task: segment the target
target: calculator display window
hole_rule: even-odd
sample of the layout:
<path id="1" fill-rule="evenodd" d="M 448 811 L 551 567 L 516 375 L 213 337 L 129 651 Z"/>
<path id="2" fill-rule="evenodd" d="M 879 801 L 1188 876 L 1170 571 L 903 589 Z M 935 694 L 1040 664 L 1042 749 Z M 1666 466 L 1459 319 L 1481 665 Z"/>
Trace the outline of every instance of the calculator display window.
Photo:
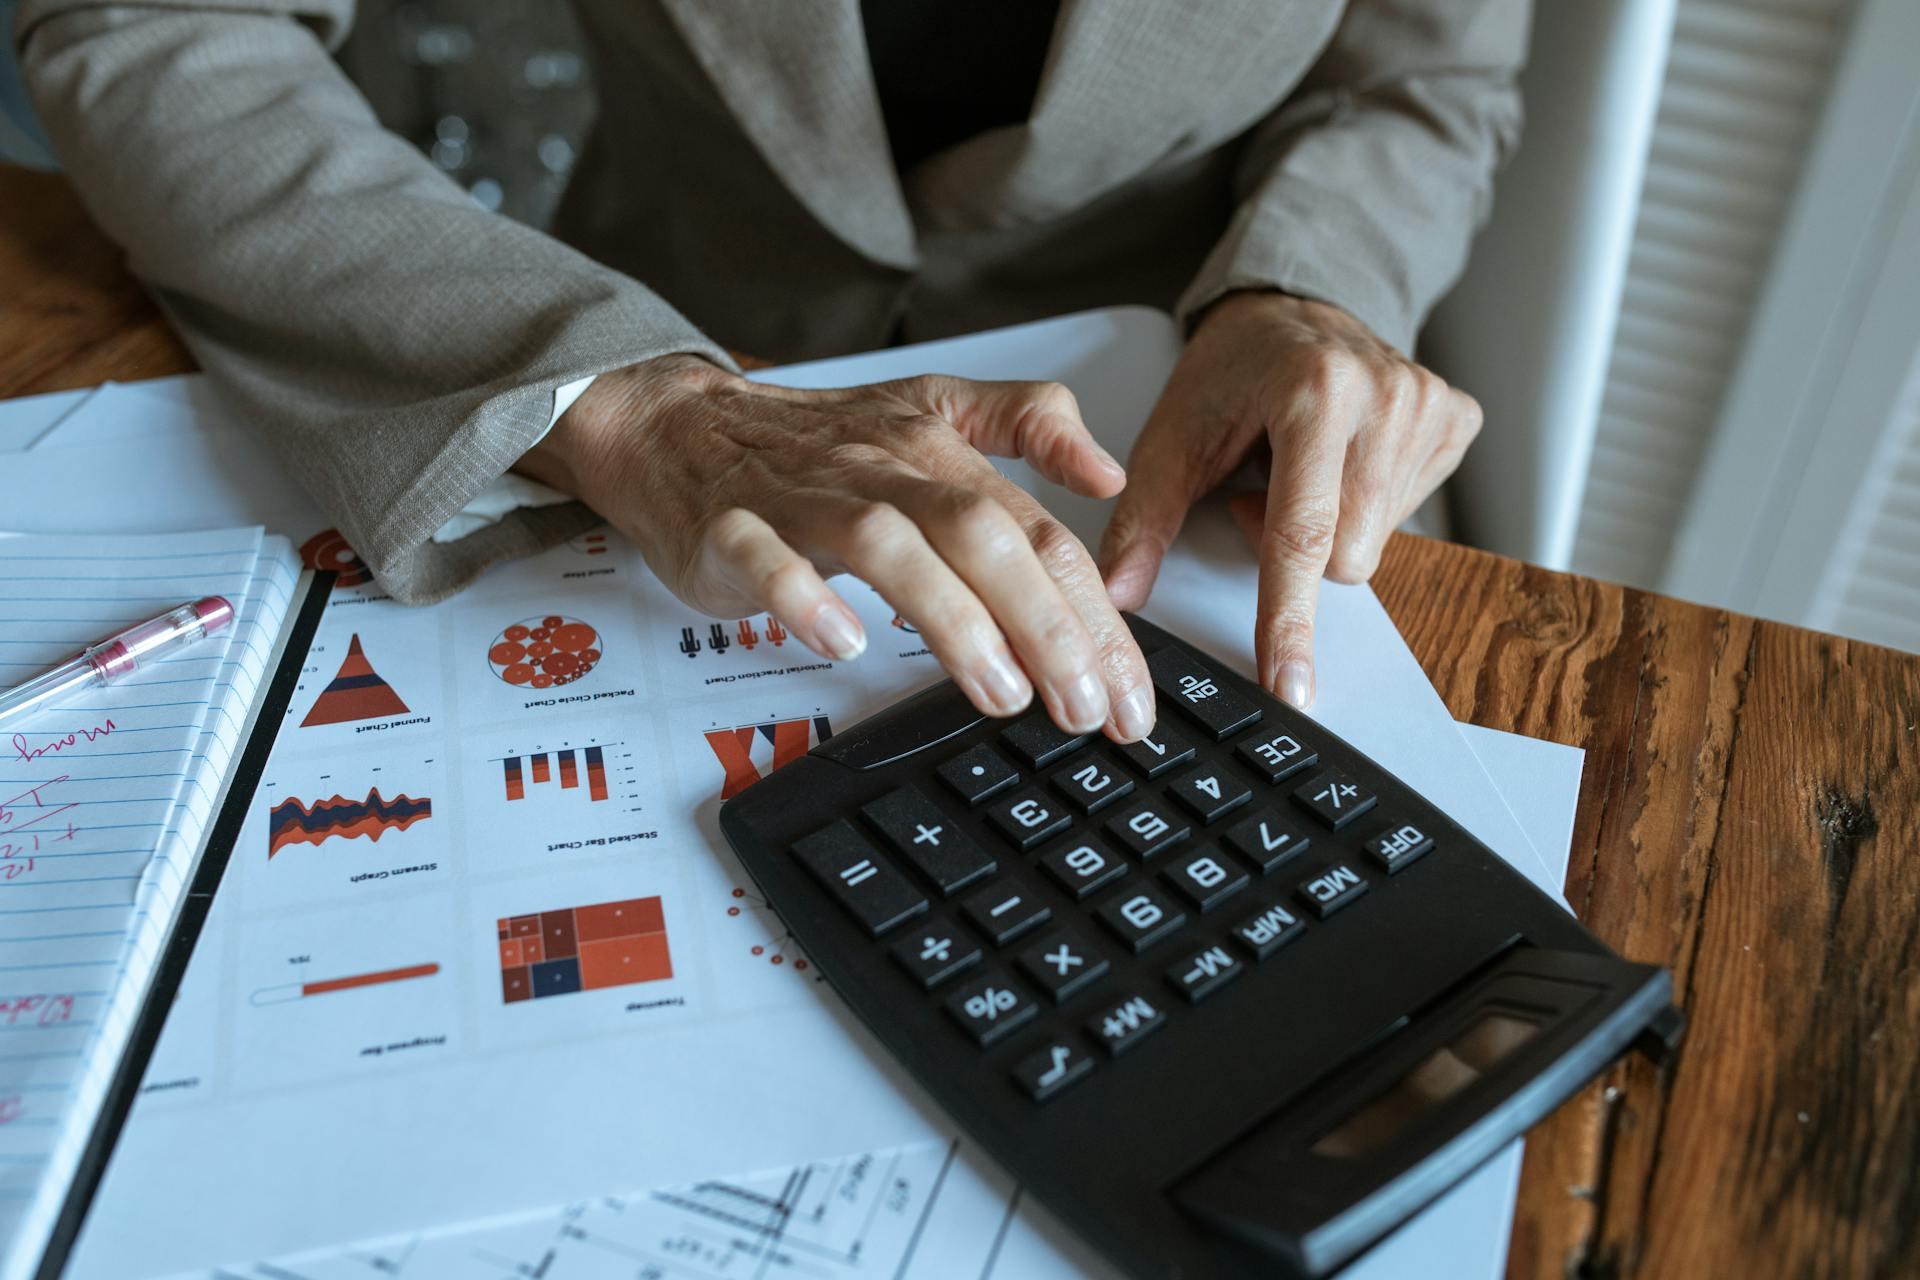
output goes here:
<path id="1" fill-rule="evenodd" d="M 1386 1147 L 1405 1127 L 1479 1079 L 1534 1037 L 1536 1024 L 1512 1013 L 1492 1012 L 1421 1061 L 1387 1091 L 1366 1103 L 1311 1146 L 1314 1155 L 1336 1158 L 1359 1158 Z"/>

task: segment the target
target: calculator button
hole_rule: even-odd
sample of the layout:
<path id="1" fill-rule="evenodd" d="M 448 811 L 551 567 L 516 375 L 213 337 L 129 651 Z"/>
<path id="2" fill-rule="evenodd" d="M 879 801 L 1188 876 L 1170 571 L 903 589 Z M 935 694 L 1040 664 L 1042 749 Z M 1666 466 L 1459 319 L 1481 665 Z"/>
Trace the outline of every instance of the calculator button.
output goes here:
<path id="1" fill-rule="evenodd" d="M 1222 838 L 1226 844 L 1253 864 L 1263 875 L 1271 874 L 1310 846 L 1303 829 L 1293 820 L 1284 820 L 1271 809 L 1262 808 L 1235 823 L 1224 832 Z"/>
<path id="2" fill-rule="evenodd" d="M 1334 864 L 1317 876 L 1302 882 L 1297 888 L 1296 894 L 1318 918 L 1325 919 L 1366 893 L 1369 888 L 1369 883 L 1350 867 L 1344 864 Z"/>
<path id="3" fill-rule="evenodd" d="M 1235 939 L 1257 960 L 1263 960 L 1300 934 L 1305 928 L 1304 921 L 1281 905 L 1276 904 L 1262 909 L 1247 917 L 1233 928 Z"/>
<path id="4" fill-rule="evenodd" d="M 1070 825 L 1071 817 L 1064 803 L 1050 796 L 1037 787 L 1029 787 L 992 803 L 986 811 L 989 823 L 1019 849 L 1026 851 Z"/>
<path id="5" fill-rule="evenodd" d="M 1160 801 L 1143 801 L 1130 805 L 1106 821 L 1105 830 L 1121 845 L 1136 857 L 1150 859 L 1187 836 L 1191 829 L 1186 818 Z"/>
<path id="6" fill-rule="evenodd" d="M 1435 847 L 1433 839 L 1416 825 L 1408 823 L 1387 831 L 1364 842 L 1363 848 L 1374 860 L 1391 874 L 1399 871 Z"/>
<path id="7" fill-rule="evenodd" d="M 903 937 L 890 948 L 896 962 L 925 989 L 930 990 L 979 962 L 983 953 L 977 945 L 939 916 L 933 916 Z"/>
<path id="8" fill-rule="evenodd" d="M 1137 954 L 1172 934 L 1185 922 L 1185 912 L 1150 885 L 1140 884 L 1111 900 L 1094 913 L 1108 929 Z"/>
<path id="9" fill-rule="evenodd" d="M 1123 859 L 1095 841 L 1061 844 L 1040 857 L 1039 864 L 1050 877 L 1078 901 L 1126 873 L 1127 865 Z"/>
<path id="10" fill-rule="evenodd" d="M 1176 646 L 1163 649 L 1147 660 L 1155 687 L 1185 714 L 1204 729 L 1217 741 L 1260 721 L 1261 711 L 1255 704 L 1230 688 L 1190 653 Z"/>
<path id="11" fill-rule="evenodd" d="M 985 744 L 977 744 L 941 765 L 935 771 L 938 777 L 969 805 L 975 805 L 1018 781 L 1019 774 L 1005 758 Z"/>
<path id="12" fill-rule="evenodd" d="M 1246 966 L 1225 947 L 1215 943 L 1200 950 L 1166 970 L 1165 976 L 1172 986 L 1191 1003 L 1197 1003 L 1239 975 Z"/>
<path id="13" fill-rule="evenodd" d="M 1191 759 L 1195 753 L 1195 745 L 1170 723 L 1157 724 L 1152 734 L 1135 742 L 1120 745 L 1115 748 L 1130 766 L 1147 778 L 1152 779 Z"/>
<path id="14" fill-rule="evenodd" d="M 1000 741 L 1019 761 L 1031 769 L 1039 769 L 1061 758 L 1087 740 L 1088 735 L 1074 735 L 1057 728 L 1042 711 L 1017 721 L 1001 732 Z"/>
<path id="15" fill-rule="evenodd" d="M 1003 945 L 1049 919 L 1052 911 L 1029 890 L 1009 882 L 1002 882 L 977 891 L 966 898 L 962 907 L 964 913 L 996 946 Z"/>
<path id="16" fill-rule="evenodd" d="M 1269 783 L 1277 783 L 1316 763 L 1318 759 L 1317 752 L 1304 746 L 1291 732 L 1270 728 L 1239 742 L 1235 752 L 1242 760 L 1264 776 Z"/>
<path id="17" fill-rule="evenodd" d="M 996 862 L 915 787 L 903 787 L 862 807 L 862 813 L 887 841 L 947 896 L 996 870 Z"/>
<path id="18" fill-rule="evenodd" d="M 1002 972 L 990 971 L 955 991 L 946 1001 L 947 1012 L 984 1048 L 1035 1016 L 1039 1007 L 1037 1002 L 1018 988 Z"/>
<path id="19" fill-rule="evenodd" d="M 1376 796 L 1362 789 L 1347 775 L 1337 770 L 1326 770 L 1292 792 L 1294 800 L 1317 816 L 1331 828 L 1338 829 L 1376 804 Z"/>
<path id="20" fill-rule="evenodd" d="M 843 818 L 798 841 L 793 848 L 798 859 L 873 936 L 878 937 L 928 908 L 926 898 Z"/>
<path id="21" fill-rule="evenodd" d="M 1252 790 L 1234 774 L 1216 763 L 1197 767 L 1174 781 L 1167 787 L 1170 794 L 1204 823 L 1211 823 L 1251 799 Z"/>
<path id="22" fill-rule="evenodd" d="M 1036 1101 L 1044 1101 L 1090 1074 L 1094 1065 L 1093 1057 L 1072 1041 L 1063 1039 L 1048 1043 L 1037 1052 L 1023 1059 L 1012 1070 L 1013 1079 Z"/>
<path id="23" fill-rule="evenodd" d="M 1137 995 L 1123 999 L 1088 1020 L 1086 1027 L 1088 1033 L 1101 1043 L 1111 1055 L 1118 1056 L 1165 1023 L 1165 1012 L 1147 997 Z"/>
<path id="24" fill-rule="evenodd" d="M 1052 785 L 1076 808 L 1085 813 L 1091 813 L 1133 791 L 1135 785 L 1132 779 L 1116 771 L 1095 753 L 1089 753 L 1074 759 L 1051 776 Z"/>
<path id="25" fill-rule="evenodd" d="M 1247 886 L 1249 877 L 1245 870 L 1224 855 L 1208 849 L 1203 849 L 1181 858 L 1163 872 L 1163 878 L 1182 896 L 1203 912 L 1210 911 Z"/>
<path id="26" fill-rule="evenodd" d="M 1017 964 L 1058 1002 L 1064 1001 L 1105 975 L 1109 967 L 1108 962 L 1088 948 L 1071 931 L 1055 929 L 1020 953 Z"/>

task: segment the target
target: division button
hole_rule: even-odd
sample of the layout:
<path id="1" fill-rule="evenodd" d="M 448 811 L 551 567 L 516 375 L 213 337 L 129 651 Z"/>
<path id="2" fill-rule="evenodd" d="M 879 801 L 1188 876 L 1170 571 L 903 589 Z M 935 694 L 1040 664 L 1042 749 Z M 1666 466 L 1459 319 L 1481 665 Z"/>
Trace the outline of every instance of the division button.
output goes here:
<path id="1" fill-rule="evenodd" d="M 1196 1003 L 1238 976 L 1244 968 L 1244 964 L 1224 946 L 1214 944 L 1200 950 L 1166 970 L 1166 978 L 1189 1002 Z"/>
<path id="2" fill-rule="evenodd" d="M 1271 808 L 1261 808 L 1238 821 L 1224 832 L 1223 839 L 1228 846 L 1248 860 L 1264 875 L 1271 874 L 1310 846 L 1303 829 L 1296 820 L 1283 820 Z"/>
<path id="3" fill-rule="evenodd" d="M 1236 753 L 1242 760 L 1261 773 L 1270 784 L 1279 782 L 1318 762 L 1318 753 L 1304 746 L 1292 733 L 1270 727 L 1266 730 L 1245 739 L 1236 746 Z"/>
<path id="4" fill-rule="evenodd" d="M 1131 767 L 1148 779 L 1152 779 L 1185 762 L 1194 756 L 1196 748 L 1192 741 L 1170 723 L 1162 720 L 1150 735 L 1135 742 L 1120 745 L 1115 748 Z"/>
<path id="5" fill-rule="evenodd" d="M 1031 890 L 1010 882 L 1004 881 L 973 893 L 963 902 L 962 911 L 996 946 L 1003 945 L 1049 919 L 1052 911 Z"/>
<path id="6" fill-rule="evenodd" d="M 1377 796 L 1363 789 L 1345 774 L 1337 770 L 1326 770 L 1292 792 L 1295 801 L 1317 816 L 1331 828 L 1338 829 L 1375 805 Z"/>
<path id="7" fill-rule="evenodd" d="M 1407 823 L 1364 841 L 1363 848 L 1374 860 L 1391 874 L 1399 871 L 1434 848 L 1434 840 L 1415 824 Z"/>
<path id="8" fill-rule="evenodd" d="M 1107 820 L 1104 828 L 1125 850 L 1142 859 L 1150 859 L 1189 835 L 1190 826 L 1186 818 L 1157 799 L 1131 804 Z"/>
<path id="9" fill-rule="evenodd" d="M 894 958 L 924 989 L 931 990 L 980 961 L 983 952 L 972 940 L 939 916 L 932 916 L 904 935 L 891 949 Z"/>
<path id="10" fill-rule="evenodd" d="M 958 989 L 944 1002 L 949 1014 L 983 1048 L 1037 1015 L 1038 1002 L 1023 992 L 1000 971 L 990 971 Z"/>
<path id="11" fill-rule="evenodd" d="M 1017 964 L 1058 1002 L 1064 1001 L 1096 981 L 1108 971 L 1109 963 L 1086 946 L 1070 930 L 1054 929 L 1020 953 Z"/>
<path id="12" fill-rule="evenodd" d="M 1104 904 L 1095 913 L 1102 923 L 1136 954 L 1174 933 L 1185 921 L 1185 912 L 1150 885 L 1140 884 Z"/>
<path id="13" fill-rule="evenodd" d="M 795 856 L 875 938 L 927 909 L 927 899 L 845 819 L 839 819 L 794 844 Z"/>
<path id="14" fill-rule="evenodd" d="M 1162 873 L 1165 880 L 1181 895 L 1204 913 L 1217 907 L 1249 884 L 1249 875 L 1239 865 L 1213 850 L 1203 848 L 1195 852 L 1181 857 Z"/>
<path id="15" fill-rule="evenodd" d="M 1133 791 L 1135 784 L 1133 779 L 1117 772 L 1104 761 L 1098 753 L 1090 752 L 1075 758 L 1051 776 L 1052 784 L 1074 807 L 1084 813 L 1091 813 Z"/>
<path id="16" fill-rule="evenodd" d="M 1146 997 L 1135 995 L 1122 1000 L 1097 1014 L 1086 1023 L 1086 1030 L 1106 1048 L 1109 1054 L 1116 1056 L 1131 1048 L 1147 1035 L 1165 1024 L 1166 1017 L 1162 1008 Z"/>
<path id="17" fill-rule="evenodd" d="M 1071 816 L 1064 802 L 1052 797 L 1037 787 L 1028 787 L 991 803 L 986 811 L 988 822 L 1017 848 L 1026 851 L 1066 828 L 1071 823 Z"/>
<path id="18" fill-rule="evenodd" d="M 1256 961 L 1263 960 L 1302 932 L 1305 927 L 1305 922 L 1281 905 L 1276 904 L 1259 910 L 1236 925 L 1233 930 L 1236 940 L 1247 949 Z"/>
<path id="19" fill-rule="evenodd" d="M 1325 919 L 1366 893 L 1369 888 L 1369 883 L 1350 867 L 1344 864 L 1334 864 L 1317 876 L 1302 882 L 1296 889 L 1297 895 L 1319 919 Z"/>
<path id="20" fill-rule="evenodd" d="M 1173 645 L 1147 659 L 1153 682 L 1160 693 L 1217 741 L 1258 722 L 1262 714 L 1258 706 L 1231 688 L 1188 651 Z"/>
<path id="21" fill-rule="evenodd" d="M 969 805 L 975 805 L 1016 782 L 1020 775 L 1006 759 L 986 744 L 978 744 L 940 765 L 935 771 L 938 777 Z"/>
<path id="22" fill-rule="evenodd" d="M 1057 728 L 1043 711 L 1031 714 L 1005 728 L 1000 735 L 1000 742 L 1026 767 L 1037 770 L 1061 758 L 1087 740 L 1088 735 L 1074 735 Z"/>
<path id="23" fill-rule="evenodd" d="M 1096 841 L 1089 840 L 1076 843 L 1065 843 L 1042 855 L 1038 863 L 1050 877 L 1078 901 L 1084 899 L 1100 888 L 1123 875 L 1127 866 L 1126 861 Z"/>
<path id="24" fill-rule="evenodd" d="M 1013 1080 L 1036 1101 L 1044 1101 L 1090 1074 L 1095 1064 L 1092 1056 L 1070 1039 L 1062 1038 L 1048 1043 L 1035 1053 L 1021 1060 L 1012 1070 Z"/>
<path id="25" fill-rule="evenodd" d="M 862 814 L 897 850 L 937 887 L 946 896 L 996 870 L 996 862 L 917 788 L 909 786 L 898 789 L 862 807 Z"/>
<path id="26" fill-rule="evenodd" d="M 1204 824 L 1210 824 L 1251 799 L 1252 790 L 1235 775 L 1218 764 L 1207 764 L 1196 768 L 1176 779 L 1168 787 L 1168 792 Z"/>

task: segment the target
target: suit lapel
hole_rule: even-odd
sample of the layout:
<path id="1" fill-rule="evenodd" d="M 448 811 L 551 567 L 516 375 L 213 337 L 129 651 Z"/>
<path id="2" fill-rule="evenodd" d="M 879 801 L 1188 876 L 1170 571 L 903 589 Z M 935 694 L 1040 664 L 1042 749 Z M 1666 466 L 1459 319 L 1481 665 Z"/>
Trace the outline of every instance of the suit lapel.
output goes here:
<path id="1" fill-rule="evenodd" d="M 829 230 L 855 249 L 880 262 L 910 270 L 918 261 L 914 228 L 895 175 L 864 38 L 857 0 L 816 0 L 769 4 L 759 0 L 662 0 L 719 95 L 784 183 Z"/>

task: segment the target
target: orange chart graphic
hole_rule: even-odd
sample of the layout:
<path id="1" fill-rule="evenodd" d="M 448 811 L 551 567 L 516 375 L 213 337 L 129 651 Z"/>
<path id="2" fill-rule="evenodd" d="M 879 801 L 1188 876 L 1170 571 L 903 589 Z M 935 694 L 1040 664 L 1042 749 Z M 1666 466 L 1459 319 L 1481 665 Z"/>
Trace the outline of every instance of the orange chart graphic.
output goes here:
<path id="1" fill-rule="evenodd" d="M 504 1003 L 510 1003 L 577 992 L 672 978 L 673 971 L 660 897 L 654 896 L 502 918 L 497 921 Z"/>
<path id="2" fill-rule="evenodd" d="M 287 984 L 255 990 L 250 997 L 250 1004 L 261 1006 L 290 1001 L 305 997 L 431 976 L 441 971 L 438 963 L 422 964 L 310 982 Z"/>
<path id="3" fill-rule="evenodd" d="M 527 756 L 506 757 L 502 759 L 504 795 L 509 802 L 525 799 L 528 773 L 534 785 L 547 784 L 553 776 L 553 762 L 557 762 L 560 787 L 564 790 L 578 790 L 580 783 L 580 760 L 584 758 L 588 794 L 592 802 L 604 801 L 609 798 L 603 749 L 597 745 L 579 749 L 570 749 Z"/>
<path id="4" fill-rule="evenodd" d="M 350 800 L 338 794 L 309 806 L 290 796 L 269 811 L 268 859 L 289 845 L 300 843 L 319 844 L 330 838 L 367 838 L 375 842 L 389 830 L 401 831 L 432 816 L 431 800 L 426 797 L 413 798 L 403 793 L 388 802 L 376 785 L 363 800 Z"/>
<path id="5" fill-rule="evenodd" d="M 705 731 L 705 739 L 724 770 L 721 799 L 729 799 L 767 774 L 806 754 L 812 747 L 828 740 L 833 735 L 828 716 L 819 715 L 766 723 Z"/>
<path id="6" fill-rule="evenodd" d="M 568 684 L 587 675 L 602 657 L 602 639 L 594 627 L 578 619 L 556 614 L 520 620 L 504 629 L 489 646 L 489 664 L 495 675 L 509 684 L 540 689 Z"/>
<path id="7" fill-rule="evenodd" d="M 335 677 L 321 693 L 300 727 L 350 722 L 406 714 L 410 709 L 386 681 L 374 671 L 364 652 L 359 635 L 355 633 L 351 638 L 348 651 Z"/>

